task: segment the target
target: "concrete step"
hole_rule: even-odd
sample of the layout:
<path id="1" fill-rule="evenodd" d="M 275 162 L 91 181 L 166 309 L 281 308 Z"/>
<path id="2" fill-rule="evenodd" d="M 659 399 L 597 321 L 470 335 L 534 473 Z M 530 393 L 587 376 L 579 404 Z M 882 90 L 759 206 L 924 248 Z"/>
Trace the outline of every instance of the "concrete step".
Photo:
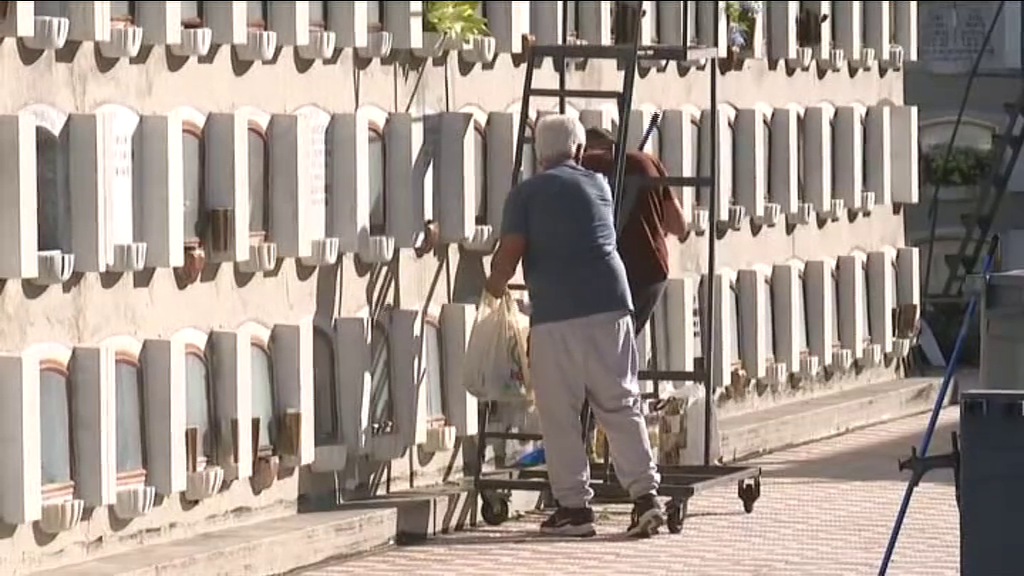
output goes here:
<path id="1" fill-rule="evenodd" d="M 875 424 L 932 410 L 942 379 L 942 375 L 902 379 L 855 387 L 830 394 L 789 403 L 769 408 L 722 418 L 720 422 L 722 453 L 726 461 L 733 461 L 826 438 Z"/>
<path id="2" fill-rule="evenodd" d="M 141 547 L 136 550 L 37 573 L 48 576 L 257 576 L 282 574 L 301 566 L 368 553 L 393 544 L 395 540 L 398 514 L 394 508 L 381 507 L 376 509 L 348 509 L 328 512 L 301 514 L 209 533 L 170 543 Z"/>

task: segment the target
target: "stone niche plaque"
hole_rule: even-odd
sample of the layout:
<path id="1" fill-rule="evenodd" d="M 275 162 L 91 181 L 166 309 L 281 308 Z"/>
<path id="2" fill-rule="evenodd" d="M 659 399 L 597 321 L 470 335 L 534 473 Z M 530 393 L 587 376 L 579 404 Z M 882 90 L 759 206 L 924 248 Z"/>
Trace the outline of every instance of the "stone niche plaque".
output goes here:
<path id="1" fill-rule="evenodd" d="M 138 116 L 126 109 L 112 109 L 106 112 L 110 138 L 107 151 L 108 165 L 105 181 L 107 188 L 107 217 L 110 224 L 110 244 L 131 244 L 133 240 L 133 185 L 134 139 L 139 120 Z M 112 253 L 108 257 L 108 262 L 112 260 Z"/>
<path id="2" fill-rule="evenodd" d="M 997 9 L 998 2 L 943 2 L 918 3 L 921 59 L 930 71 L 937 74 L 968 74 L 978 52 L 984 44 L 984 38 Z M 1019 27 L 1012 25 L 1019 22 L 1019 14 L 1008 6 L 1004 11 L 995 29 L 990 43 L 985 49 L 981 64 L 983 70 L 1016 69 L 1020 64 L 1020 48 Z"/>
<path id="3" fill-rule="evenodd" d="M 314 106 L 306 106 L 294 112 L 308 125 L 308 138 L 307 142 L 310 174 L 309 181 L 309 197 L 307 217 L 303 224 L 309 230 L 305 237 L 315 239 L 327 237 L 328 233 L 327 229 L 329 169 L 328 164 L 329 156 L 327 132 L 331 117 L 327 112 Z"/>

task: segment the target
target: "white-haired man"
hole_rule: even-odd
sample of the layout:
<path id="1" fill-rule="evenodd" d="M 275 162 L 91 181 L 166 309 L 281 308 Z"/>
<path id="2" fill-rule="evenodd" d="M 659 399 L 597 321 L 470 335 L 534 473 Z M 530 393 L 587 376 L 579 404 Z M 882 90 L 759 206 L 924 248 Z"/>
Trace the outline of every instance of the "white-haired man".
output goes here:
<path id="1" fill-rule="evenodd" d="M 529 361 L 544 438 L 549 481 L 559 507 L 541 526 L 541 532 L 554 535 L 594 536 L 594 515 L 589 506 L 593 493 L 589 486 L 589 467 L 579 415 L 586 399 L 608 438 L 615 472 L 635 503 L 629 534 L 640 537 L 652 535 L 665 520 L 656 496 L 660 480 L 642 416 L 637 378 L 638 358 L 632 319 L 632 304 L 624 266 L 617 252 L 612 195 L 605 178 L 578 165 L 586 142 L 585 129 L 575 117 L 553 114 L 539 121 L 534 132 L 534 146 L 541 172 L 513 189 L 506 200 L 500 241 L 492 262 L 486 289 L 495 296 L 502 296 L 521 259 L 532 306 Z"/>

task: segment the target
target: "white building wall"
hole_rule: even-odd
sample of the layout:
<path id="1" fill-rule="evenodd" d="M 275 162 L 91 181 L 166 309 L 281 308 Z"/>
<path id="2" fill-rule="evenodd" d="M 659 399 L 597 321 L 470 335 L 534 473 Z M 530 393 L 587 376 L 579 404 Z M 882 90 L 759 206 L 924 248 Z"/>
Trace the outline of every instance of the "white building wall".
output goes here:
<path id="1" fill-rule="evenodd" d="M 157 530 L 171 539 L 244 507 L 252 519 L 273 513 L 267 502 L 297 498 L 302 474 L 344 474 L 343 493 L 359 492 L 365 471 L 356 461 L 397 459 L 407 447 L 451 451 L 455 438 L 477 433 L 477 404 L 462 386 L 460 371 L 482 281 L 512 175 L 518 122 L 533 121 L 556 105 L 540 99 L 520 118 L 522 33 L 555 34 L 561 2 L 495 3 L 493 34 L 423 63 L 422 2 L 388 2 L 382 26 L 369 21 L 366 1 L 330 9 L 322 28 L 312 24 L 304 2 L 274 3 L 268 30 L 248 30 L 244 2 L 211 3 L 202 26 L 182 25 L 179 2 L 148 2 L 128 28 L 145 30 L 142 52 L 111 18 L 109 2 L 75 2 L 68 13 L 45 15 L 19 1 L 0 24 L 0 34 L 51 52 L 70 40 L 83 43 L 69 60 L 24 62 L 14 41 L 0 42 L 0 75 L 21 78 L 0 97 L 0 139 L 10 153 L 0 160 L 0 256 L 0 356 L 4 401 L 0 514 L 10 524 L 46 521 L 48 527 L 122 542 Z M 825 391 L 842 378 L 865 383 L 893 377 L 893 365 L 859 373 L 809 368 L 832 366 L 835 352 L 848 347 L 863 361 L 861 298 L 876 317 L 891 306 L 916 302 L 916 256 L 903 247 L 902 217 L 890 210 L 864 210 L 864 193 L 875 192 L 875 203 L 916 203 L 915 108 L 902 105 L 902 81 L 887 45 L 887 70 L 861 68 L 853 78 L 835 68 L 836 54 L 801 45 L 794 31 L 760 15 L 754 36 L 765 40 L 729 71 L 717 108 L 707 101 L 707 65 L 696 61 L 657 67 L 637 82 L 633 119 L 663 112 L 655 152 L 672 171 L 708 176 L 710 131 L 718 128 L 720 212 L 710 215 L 706 186 L 674 190 L 692 224 L 688 237 L 669 240 L 672 284 L 659 318 L 675 325 L 654 331 L 670 365 L 693 366 L 700 356 L 694 322 L 707 233 L 721 237 L 714 316 L 718 355 L 708 362 L 720 386 L 749 386 L 761 406 L 786 399 L 790 375 L 819 379 Z M 38 476 L 40 459 L 38 380 L 48 361 L 67 365 L 71 441 L 77 458 L 71 494 L 54 501 Z M 137 363 L 143 377 L 138 402 L 144 477 L 129 481 L 118 460 L 117 435 L 133 433 L 116 409 L 126 362 Z M 702 1 L 686 22 L 679 2 L 667 2 L 651 39 L 706 36 L 716 16 Z M 17 550 L 0 538 L 0 554 L 38 564 L 79 561 L 91 553 L 60 540 Z M 580 13 L 576 34 L 592 43 L 611 41 L 611 2 L 594 2 Z M 422 466 L 403 458 L 393 462 L 393 474 L 424 486 L 440 479 L 441 463 Z M 582 62 L 592 88 L 615 89 L 619 81 L 614 62 Z M 569 102 L 585 123 L 616 126 L 615 115 L 590 100 Z M 82 507 L 111 510 L 134 520 L 125 531 L 116 532 Z M 197 390 L 206 390 L 209 446 L 191 441 L 201 411 Z M 809 337 L 805 350 L 795 346 L 800 325 L 788 321 L 802 294 Z M 838 14 L 845 26 L 883 22 L 862 2 L 856 11 Z M 902 6 L 895 21 L 906 60 L 917 50 Z M 837 41 L 849 51 L 880 44 L 870 33 L 861 40 L 844 27 Z M 440 226 L 439 245 L 424 246 L 423 226 L 432 219 Z M 556 85 L 550 63 L 536 70 L 537 84 Z M 832 347 L 833 309 L 841 319 L 839 347 Z M 424 67 L 419 80 L 402 72 L 407 61 Z M 196 357 L 203 361 L 209 381 L 198 387 Z M 869 279 L 854 254 L 872 254 Z M 771 7 L 790 15 L 798 2 Z M 203 504 L 197 513 L 174 497 Z M 885 335 L 878 337 L 886 352 L 896 348 Z"/>

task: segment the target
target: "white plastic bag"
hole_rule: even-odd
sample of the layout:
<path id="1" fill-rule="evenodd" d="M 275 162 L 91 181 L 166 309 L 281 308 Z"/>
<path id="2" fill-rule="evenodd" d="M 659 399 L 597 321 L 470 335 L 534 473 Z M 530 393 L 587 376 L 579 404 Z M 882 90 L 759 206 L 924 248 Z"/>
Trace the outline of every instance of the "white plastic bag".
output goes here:
<path id="1" fill-rule="evenodd" d="M 516 402 L 532 402 L 532 391 L 529 385 L 529 372 L 527 362 L 527 339 L 530 322 L 507 292 L 501 299 L 496 299 L 485 291 L 481 298 L 476 318 L 469 339 L 463 369 L 463 382 L 468 391 L 479 399 L 487 401 Z"/>
<path id="2" fill-rule="evenodd" d="M 699 465 L 703 463 L 704 453 L 705 411 L 705 390 L 703 385 L 692 383 L 686 383 L 667 393 L 658 419 L 660 423 L 658 437 L 660 463 L 668 465 Z M 710 460 L 714 463 L 720 456 L 720 440 L 716 405 L 712 400 L 711 411 L 711 449 Z"/>

